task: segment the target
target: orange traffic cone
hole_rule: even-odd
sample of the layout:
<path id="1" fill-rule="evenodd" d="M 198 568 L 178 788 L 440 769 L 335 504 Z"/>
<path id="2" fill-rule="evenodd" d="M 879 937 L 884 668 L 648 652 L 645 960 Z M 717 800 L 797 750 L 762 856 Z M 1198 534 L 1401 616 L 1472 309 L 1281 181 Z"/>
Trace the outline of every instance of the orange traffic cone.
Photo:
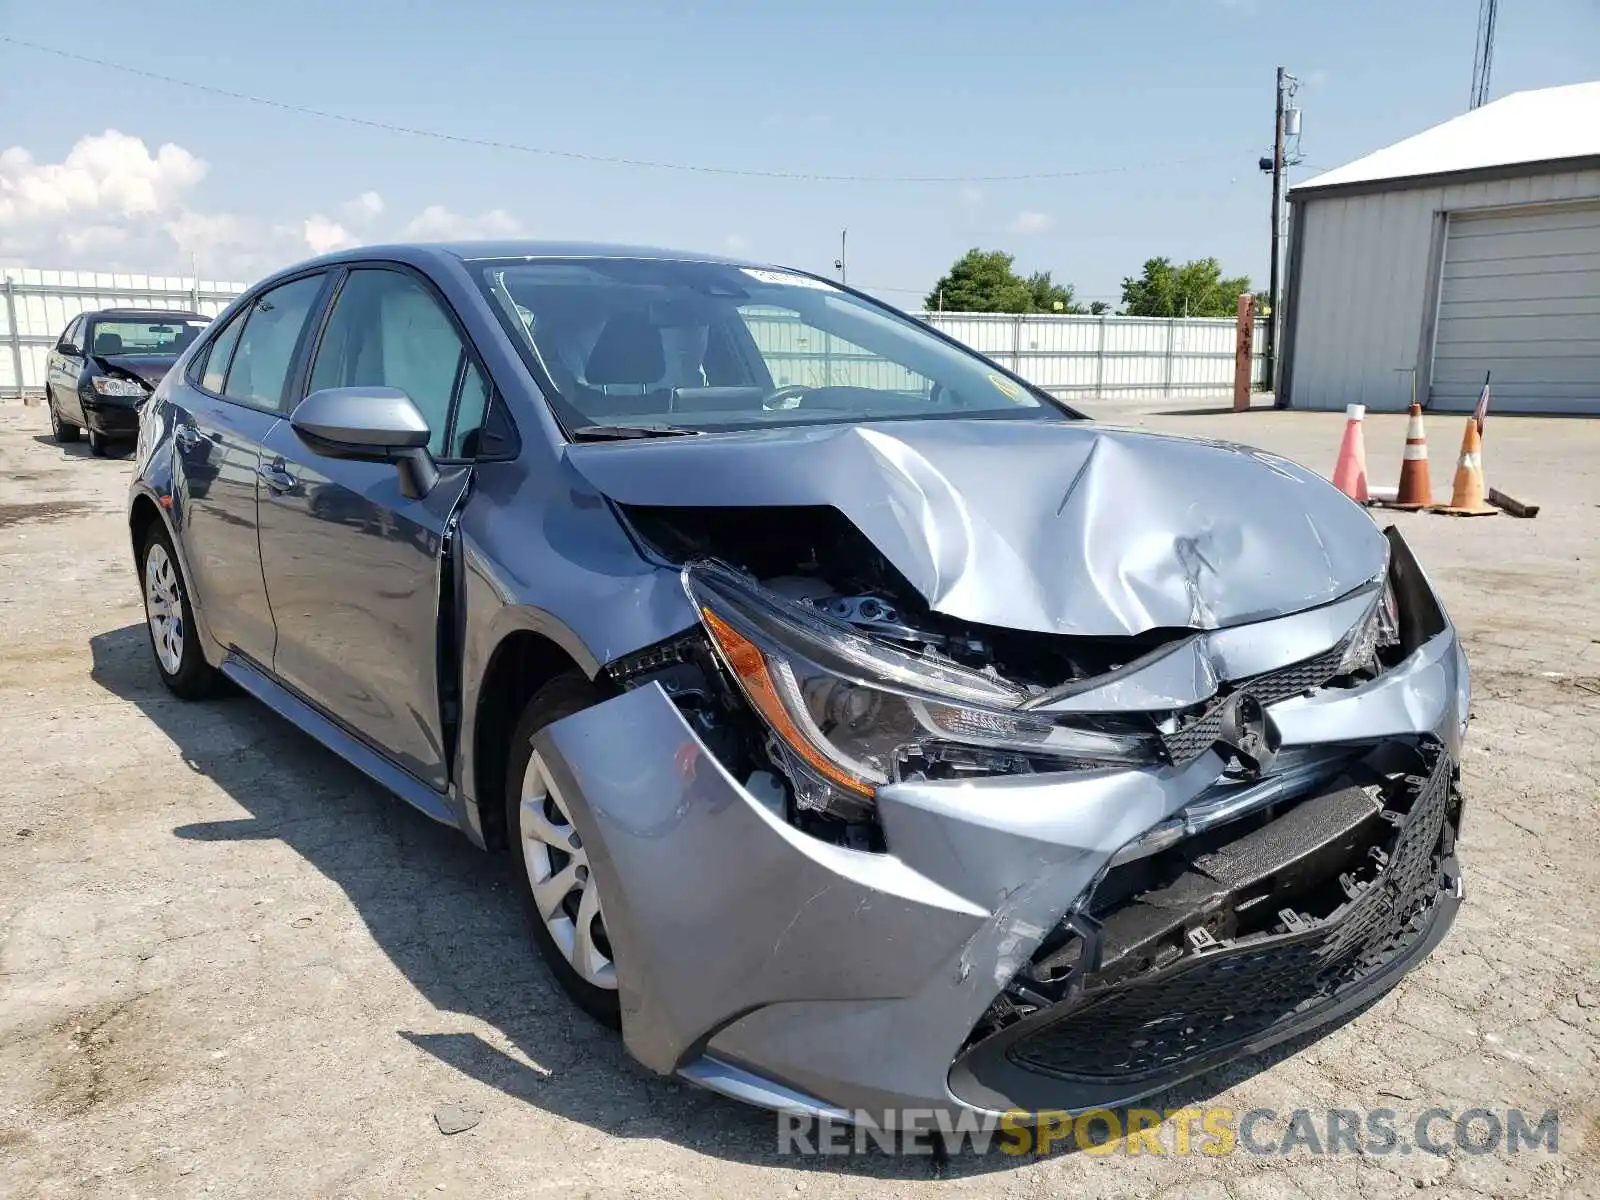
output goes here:
<path id="1" fill-rule="evenodd" d="M 1366 504 L 1369 500 L 1363 430 L 1364 404 L 1351 404 L 1346 409 L 1347 422 L 1332 479 L 1333 484 L 1356 502 Z"/>
<path id="2" fill-rule="evenodd" d="M 1463 438 L 1459 462 L 1455 475 L 1451 502 L 1447 505 L 1434 507 L 1431 511 L 1462 516 L 1496 515 L 1498 510 L 1485 503 L 1483 478 L 1481 464 L 1481 438 L 1476 416 L 1469 416 Z"/>
<path id="3" fill-rule="evenodd" d="M 1406 441 L 1396 499 L 1389 507 L 1411 510 L 1425 508 L 1432 504 L 1431 486 L 1425 430 L 1421 406 L 1413 402 L 1410 407 Z"/>

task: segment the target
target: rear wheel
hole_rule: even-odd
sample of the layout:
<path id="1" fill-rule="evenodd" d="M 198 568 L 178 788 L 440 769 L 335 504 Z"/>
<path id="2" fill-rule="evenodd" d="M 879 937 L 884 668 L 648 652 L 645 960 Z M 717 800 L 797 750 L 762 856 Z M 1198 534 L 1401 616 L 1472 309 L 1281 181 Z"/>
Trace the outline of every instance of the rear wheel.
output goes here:
<path id="1" fill-rule="evenodd" d="M 76 442 L 80 439 L 80 427 L 62 419 L 53 396 L 47 393 L 47 401 L 53 439 L 60 444 Z"/>
<path id="2" fill-rule="evenodd" d="M 515 875 L 528 910 L 536 945 L 563 989 L 590 1015 L 613 1028 L 621 1024 L 616 971 L 606 930 L 602 900 L 582 838 L 574 827 L 566 800 L 561 796 L 531 739 L 541 728 L 598 702 L 603 697 L 582 674 L 572 673 L 555 678 L 532 698 L 519 721 L 510 749 L 506 777 L 507 828 Z"/>
<path id="3" fill-rule="evenodd" d="M 194 624 L 191 604 L 178 560 L 163 526 L 157 520 L 150 528 L 140 558 L 148 632 L 157 668 L 166 687 L 183 699 L 201 699 L 213 694 L 218 675 L 205 660 Z"/>

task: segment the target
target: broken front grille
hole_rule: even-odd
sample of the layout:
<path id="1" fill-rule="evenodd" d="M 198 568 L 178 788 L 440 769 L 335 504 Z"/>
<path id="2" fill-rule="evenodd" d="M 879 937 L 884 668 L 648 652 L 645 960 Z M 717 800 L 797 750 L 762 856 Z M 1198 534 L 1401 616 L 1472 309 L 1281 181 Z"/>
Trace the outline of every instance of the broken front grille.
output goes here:
<path id="1" fill-rule="evenodd" d="M 1191 761 L 1211 748 L 1219 740 L 1227 708 L 1242 692 L 1251 695 L 1263 708 L 1322 686 L 1337 674 L 1344 647 L 1342 643 L 1323 654 L 1277 671 L 1265 673 L 1240 682 L 1230 691 L 1212 698 L 1200 713 L 1183 721 L 1171 732 L 1161 734 L 1162 741 L 1172 761 L 1180 765 Z"/>
<path id="2" fill-rule="evenodd" d="M 1115 902 L 1098 917 L 1093 969 L 1083 975 L 1080 988 L 1056 1006 L 1062 1013 L 1019 1037 L 1006 1052 L 1011 1062 L 1033 1072 L 1078 1080 L 1131 1080 L 1159 1075 L 1259 1036 L 1350 991 L 1425 934 L 1444 885 L 1442 859 L 1452 851 L 1456 798 L 1448 756 L 1432 744 L 1424 749 L 1425 773 L 1392 778 L 1386 788 L 1348 786 L 1318 798 L 1323 807 L 1301 814 L 1300 829 L 1267 823 L 1229 845 L 1193 857 L 1191 870 Z M 1284 890 L 1303 899 L 1311 912 L 1291 904 L 1263 914 L 1260 905 L 1277 906 Z M 1199 905 L 1174 916 L 1168 907 L 1187 899 Z M 1318 906 L 1317 897 L 1338 896 L 1337 904 Z M 1373 802 L 1367 814 L 1359 810 L 1363 794 Z"/>

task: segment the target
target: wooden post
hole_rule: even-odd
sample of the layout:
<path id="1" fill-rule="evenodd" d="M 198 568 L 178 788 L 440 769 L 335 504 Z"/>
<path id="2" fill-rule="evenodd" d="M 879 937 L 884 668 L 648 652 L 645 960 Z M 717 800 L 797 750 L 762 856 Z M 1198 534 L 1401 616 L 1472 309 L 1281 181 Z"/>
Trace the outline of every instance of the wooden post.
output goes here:
<path id="1" fill-rule="evenodd" d="M 1255 300 L 1253 294 L 1245 293 L 1238 297 L 1236 321 L 1236 351 L 1233 396 L 1233 408 L 1235 412 L 1248 411 L 1251 406 L 1254 312 Z"/>

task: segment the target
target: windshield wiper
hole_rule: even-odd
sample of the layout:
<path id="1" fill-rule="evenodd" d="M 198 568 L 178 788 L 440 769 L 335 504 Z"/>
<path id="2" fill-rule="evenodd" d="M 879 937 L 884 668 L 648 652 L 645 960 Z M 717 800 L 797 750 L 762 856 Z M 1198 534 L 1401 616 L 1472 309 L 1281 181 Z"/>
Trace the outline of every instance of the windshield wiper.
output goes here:
<path id="1" fill-rule="evenodd" d="M 575 428 L 571 432 L 572 439 L 576 441 L 607 440 L 622 440 L 663 437 L 698 435 L 700 430 L 657 424 L 635 425 L 588 425 Z"/>

